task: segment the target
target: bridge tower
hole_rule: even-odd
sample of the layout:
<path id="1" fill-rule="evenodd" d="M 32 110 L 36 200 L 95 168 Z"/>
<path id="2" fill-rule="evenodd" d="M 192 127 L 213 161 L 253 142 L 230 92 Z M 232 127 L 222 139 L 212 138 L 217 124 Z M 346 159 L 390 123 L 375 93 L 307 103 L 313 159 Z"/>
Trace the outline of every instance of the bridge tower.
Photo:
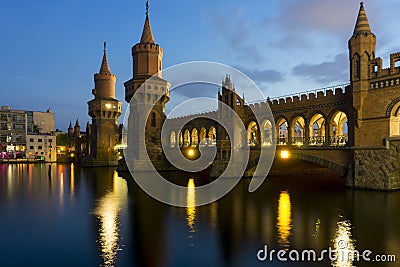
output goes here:
<path id="1" fill-rule="evenodd" d="M 87 134 L 90 135 L 90 148 L 87 149 L 91 153 L 82 160 L 82 165 L 89 166 L 118 166 L 118 156 L 115 147 L 119 139 L 120 131 L 118 124 L 118 119 L 122 113 L 122 103 L 115 98 L 115 90 L 116 76 L 111 73 L 106 53 L 106 43 L 104 43 L 104 50 L 103 57 L 99 73 L 94 74 L 94 78 L 95 88 L 91 91 L 95 98 L 88 102 L 89 114 L 92 118 L 92 125 L 87 128 Z"/>
<path id="2" fill-rule="evenodd" d="M 355 117 L 354 138 L 354 145 L 363 145 L 368 143 L 365 139 L 365 133 L 368 132 L 369 125 L 366 122 L 363 126 L 363 122 L 369 115 L 365 100 L 368 95 L 370 90 L 369 83 L 371 63 L 375 58 L 376 50 L 376 36 L 371 30 L 367 17 L 363 2 L 361 2 L 359 11 L 355 27 L 353 34 L 348 43 L 350 64 L 350 79 L 353 91 L 353 106 L 356 112 Z"/>
<path id="3" fill-rule="evenodd" d="M 148 3 L 146 3 L 146 13 L 145 21 L 140 41 L 132 47 L 133 69 L 133 78 L 124 83 L 125 89 L 125 100 L 130 104 L 130 114 L 128 123 L 129 131 L 135 131 L 129 136 L 134 136 L 137 140 L 128 137 L 128 153 L 133 153 L 134 163 L 134 169 L 146 171 L 147 167 L 144 161 L 147 152 L 154 166 L 158 169 L 162 169 L 166 161 L 162 152 L 161 141 L 161 132 L 162 126 L 166 118 L 165 111 L 165 106 L 169 99 L 169 90 L 170 84 L 166 81 L 162 79 L 162 66 L 163 50 L 155 41 L 150 24 L 148 8 Z M 142 142 L 144 133 L 140 130 L 144 127 L 146 127 L 145 143 Z M 144 90 L 137 93 L 141 95 L 135 95 L 143 84 Z M 141 102 L 130 101 L 134 95 L 136 100 Z M 149 115 L 145 111 L 150 107 L 151 110 Z M 138 148 L 131 152 L 129 147 Z"/>
<path id="4" fill-rule="evenodd" d="M 400 60 L 400 53 L 390 54 L 390 67 L 382 69 L 382 58 L 376 57 L 376 36 L 372 32 L 367 17 L 363 2 L 361 2 L 354 32 L 348 43 L 350 64 L 350 78 L 352 89 L 352 99 L 354 111 L 354 119 L 349 113 L 349 138 L 353 160 L 353 174 L 347 175 L 352 178 L 346 180 L 349 186 L 372 189 L 387 190 L 400 189 L 400 133 L 400 68 L 397 64 Z M 351 141 L 351 134 L 355 138 Z"/>

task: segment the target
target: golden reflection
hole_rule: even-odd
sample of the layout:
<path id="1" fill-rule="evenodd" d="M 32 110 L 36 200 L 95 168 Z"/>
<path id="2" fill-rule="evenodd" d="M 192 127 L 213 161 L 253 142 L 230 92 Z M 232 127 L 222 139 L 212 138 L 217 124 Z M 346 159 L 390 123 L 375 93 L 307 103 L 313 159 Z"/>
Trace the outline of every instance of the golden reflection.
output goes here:
<path id="1" fill-rule="evenodd" d="M 291 217 L 291 205 L 289 192 L 285 191 L 284 191 L 280 193 L 278 208 L 277 226 L 278 230 L 279 238 L 279 242 L 283 247 L 288 248 L 290 244 L 289 240 L 289 236 L 291 235 L 292 222 Z"/>
<path id="2" fill-rule="evenodd" d="M 72 162 L 71 167 L 71 171 L 70 169 L 71 174 L 70 183 L 70 195 L 72 199 L 74 196 L 74 189 L 75 185 L 74 182 L 75 184 L 74 178 L 75 180 L 74 169 L 74 165 Z"/>
<path id="3" fill-rule="evenodd" d="M 98 204 L 94 212 L 100 222 L 99 237 L 98 243 L 100 244 L 101 254 L 104 262 L 103 266 L 114 266 L 117 253 L 121 248 L 118 243 L 119 239 L 119 214 L 122 208 L 126 205 L 128 190 L 126 181 L 118 176 L 117 172 L 114 170 L 113 181 L 113 185 L 112 190 L 99 200 Z"/>
<path id="4" fill-rule="evenodd" d="M 59 194 L 60 206 L 63 206 L 64 204 L 64 177 L 63 173 L 61 173 L 59 181 Z"/>
<path id="5" fill-rule="evenodd" d="M 349 220 L 344 220 L 337 223 L 337 227 L 333 241 L 333 247 L 336 252 L 335 255 L 335 260 L 332 261 L 332 266 L 339 267 L 353 267 L 353 258 L 359 256 L 355 252 L 355 241 L 351 233 L 351 224 Z"/>
<path id="6" fill-rule="evenodd" d="M 194 179 L 190 178 L 188 182 L 187 189 L 187 200 L 186 215 L 187 223 L 190 228 L 190 232 L 195 232 L 196 230 L 194 227 L 194 225 L 196 217 L 196 209 L 195 186 Z"/>

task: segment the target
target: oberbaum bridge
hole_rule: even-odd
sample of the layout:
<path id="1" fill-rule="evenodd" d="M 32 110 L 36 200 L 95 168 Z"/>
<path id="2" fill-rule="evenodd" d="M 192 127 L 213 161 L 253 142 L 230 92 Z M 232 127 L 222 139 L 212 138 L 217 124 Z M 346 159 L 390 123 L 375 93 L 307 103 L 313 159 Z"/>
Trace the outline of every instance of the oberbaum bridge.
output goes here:
<path id="1" fill-rule="evenodd" d="M 371 31 L 363 3 L 361 3 L 353 34 L 348 42 L 350 69 L 350 84 L 315 91 L 270 99 L 258 103 L 248 104 L 236 92 L 228 74 L 222 82 L 222 89 L 218 94 L 218 100 L 226 104 L 237 113 L 247 130 L 246 145 L 250 146 L 250 156 L 246 173 L 250 173 L 257 163 L 257 153 L 262 147 L 271 145 L 276 139 L 276 157 L 280 157 L 284 151 L 292 158 L 307 161 L 329 169 L 344 178 L 346 186 L 357 188 L 380 190 L 400 190 L 400 52 L 390 55 L 390 67 L 382 69 L 382 59 L 376 56 L 376 35 Z M 145 146 L 153 165 L 163 170 L 166 161 L 161 144 L 161 129 L 166 119 L 165 106 L 169 99 L 169 83 L 161 78 L 163 50 L 154 40 L 147 11 L 141 41 L 132 47 L 133 67 L 133 77 L 125 83 L 125 99 L 128 103 L 144 82 L 145 90 L 141 98 L 153 106 L 148 118 L 144 118 L 146 126 Z M 216 146 L 217 154 L 210 168 L 215 168 L 211 173 L 218 173 L 221 166 L 226 166 L 231 156 L 230 146 L 224 129 L 214 120 L 208 118 L 213 115 L 218 116 L 222 111 L 220 107 L 215 111 L 209 112 L 207 118 L 199 114 L 176 118 L 168 119 L 179 126 L 179 119 L 188 121 L 183 128 L 174 130 L 169 133 L 169 147 L 179 147 L 184 154 L 189 148 L 196 150 L 201 146 Z M 267 105 L 271 108 L 274 120 L 265 119 L 261 124 L 254 118 L 253 110 L 261 109 Z M 135 103 L 130 103 L 130 112 L 141 112 Z M 108 162 L 116 162 L 115 153 L 108 153 Z M 119 169 L 123 170 L 126 163 L 120 159 Z M 140 161 L 140 155 L 134 155 L 133 161 Z M 156 74 L 158 79 L 148 79 Z M 100 96 L 100 86 L 95 89 Z M 122 113 L 117 111 L 117 117 Z M 101 152 L 99 147 L 97 153 Z"/>

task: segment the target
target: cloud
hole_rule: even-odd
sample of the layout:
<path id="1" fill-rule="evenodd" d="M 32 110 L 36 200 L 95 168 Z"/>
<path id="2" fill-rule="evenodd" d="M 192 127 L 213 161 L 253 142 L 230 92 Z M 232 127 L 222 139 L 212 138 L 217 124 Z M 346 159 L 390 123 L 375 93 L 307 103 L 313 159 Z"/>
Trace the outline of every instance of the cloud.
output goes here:
<path id="1" fill-rule="evenodd" d="M 348 70 L 348 58 L 347 54 L 343 53 L 336 55 L 333 61 L 324 62 L 319 64 L 300 64 L 296 66 L 291 70 L 294 75 L 301 76 L 311 79 L 319 83 L 324 84 L 336 82 L 339 83 L 344 83 L 348 82 L 349 73 Z"/>
<path id="2" fill-rule="evenodd" d="M 258 70 L 252 69 L 254 70 L 245 69 L 241 67 L 238 67 L 242 72 L 248 76 L 254 81 L 258 83 L 274 83 L 279 82 L 284 80 L 283 74 L 280 72 L 275 70 L 269 69 L 262 70 Z"/>
<path id="3" fill-rule="evenodd" d="M 227 46 L 228 54 L 235 57 L 239 60 L 250 60 L 255 63 L 263 63 L 265 59 L 252 35 L 253 31 L 253 26 L 249 19 L 244 14 L 244 10 L 239 9 L 230 12 L 230 16 L 227 16 L 226 10 L 222 11 L 217 11 L 212 17 L 212 22 L 215 32 L 214 34 Z"/>

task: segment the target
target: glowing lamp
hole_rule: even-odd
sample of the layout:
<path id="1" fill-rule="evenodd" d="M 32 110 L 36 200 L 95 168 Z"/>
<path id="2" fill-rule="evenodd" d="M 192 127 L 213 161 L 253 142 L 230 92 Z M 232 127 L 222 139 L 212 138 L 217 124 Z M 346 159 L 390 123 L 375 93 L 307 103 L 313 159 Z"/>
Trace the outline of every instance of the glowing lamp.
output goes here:
<path id="1" fill-rule="evenodd" d="M 283 159 L 287 159 L 291 156 L 290 155 L 289 151 L 285 150 L 282 150 L 280 154 L 281 158 Z"/>

